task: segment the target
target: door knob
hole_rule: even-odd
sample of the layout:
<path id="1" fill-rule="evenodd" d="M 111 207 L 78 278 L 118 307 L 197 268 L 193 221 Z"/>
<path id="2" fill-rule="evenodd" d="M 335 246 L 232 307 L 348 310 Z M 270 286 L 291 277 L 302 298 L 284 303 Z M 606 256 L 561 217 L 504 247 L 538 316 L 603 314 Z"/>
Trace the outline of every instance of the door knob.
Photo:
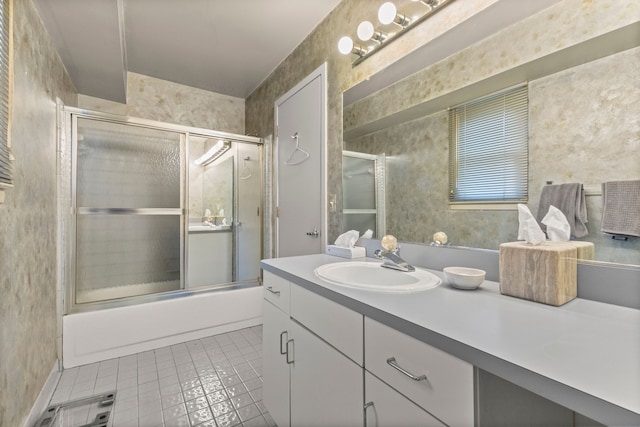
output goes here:
<path id="1" fill-rule="evenodd" d="M 319 236 L 319 232 L 316 227 L 315 229 L 314 227 L 313 231 L 305 233 L 307 234 L 305 235 L 311 236 L 315 238 L 317 238 Z"/>

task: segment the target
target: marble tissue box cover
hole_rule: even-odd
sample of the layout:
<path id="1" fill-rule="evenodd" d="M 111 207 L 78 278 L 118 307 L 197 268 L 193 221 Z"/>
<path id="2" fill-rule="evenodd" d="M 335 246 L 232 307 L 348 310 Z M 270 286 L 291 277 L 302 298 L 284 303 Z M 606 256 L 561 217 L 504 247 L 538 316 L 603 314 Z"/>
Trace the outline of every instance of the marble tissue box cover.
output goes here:
<path id="1" fill-rule="evenodd" d="M 540 245 L 532 245 L 520 241 L 501 244 L 499 248 L 499 257 L 500 293 L 507 295 L 555 306 L 560 306 L 577 297 L 577 259 L 593 259 L 593 244 L 588 242 L 547 242 Z"/>

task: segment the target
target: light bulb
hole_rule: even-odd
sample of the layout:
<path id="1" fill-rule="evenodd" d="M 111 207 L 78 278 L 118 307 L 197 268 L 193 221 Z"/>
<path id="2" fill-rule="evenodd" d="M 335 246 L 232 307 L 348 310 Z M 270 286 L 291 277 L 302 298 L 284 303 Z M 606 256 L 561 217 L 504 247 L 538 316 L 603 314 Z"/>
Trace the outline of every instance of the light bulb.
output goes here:
<path id="1" fill-rule="evenodd" d="M 397 9 L 395 5 L 391 2 L 386 2 L 381 5 L 378 11 L 378 19 L 383 25 L 387 25 L 393 23 L 397 15 Z"/>
<path id="2" fill-rule="evenodd" d="M 345 36 L 341 38 L 340 39 L 338 43 L 338 48 L 341 54 L 346 55 L 352 53 L 354 45 L 353 41 L 350 37 L 346 36 Z"/>
<path id="3" fill-rule="evenodd" d="M 368 21 L 364 21 L 359 24 L 359 25 L 357 29 L 357 35 L 359 39 L 363 41 L 367 41 L 371 39 L 373 37 L 374 33 L 374 27 L 372 23 Z"/>

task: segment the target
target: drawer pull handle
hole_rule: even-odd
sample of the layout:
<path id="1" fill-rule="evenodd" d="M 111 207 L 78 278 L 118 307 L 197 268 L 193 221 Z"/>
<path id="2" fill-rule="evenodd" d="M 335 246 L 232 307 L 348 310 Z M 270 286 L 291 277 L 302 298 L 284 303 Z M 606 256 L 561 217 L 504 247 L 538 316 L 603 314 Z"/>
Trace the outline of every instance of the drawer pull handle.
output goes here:
<path id="1" fill-rule="evenodd" d="M 287 334 L 287 338 L 288 340 L 288 335 L 287 331 L 283 331 L 280 335 L 280 353 L 281 355 L 285 355 L 286 353 L 286 348 L 283 348 L 283 337 L 286 333 Z"/>
<path id="2" fill-rule="evenodd" d="M 424 375 L 416 376 L 404 369 L 400 366 L 397 363 L 395 357 L 391 357 L 386 360 L 386 363 L 403 374 L 415 381 L 419 381 L 426 380 L 428 376 Z"/>
<path id="3" fill-rule="evenodd" d="M 280 295 L 280 291 L 274 291 L 272 286 L 268 286 L 267 288 L 266 286 L 266 290 L 275 295 L 278 296 Z"/>

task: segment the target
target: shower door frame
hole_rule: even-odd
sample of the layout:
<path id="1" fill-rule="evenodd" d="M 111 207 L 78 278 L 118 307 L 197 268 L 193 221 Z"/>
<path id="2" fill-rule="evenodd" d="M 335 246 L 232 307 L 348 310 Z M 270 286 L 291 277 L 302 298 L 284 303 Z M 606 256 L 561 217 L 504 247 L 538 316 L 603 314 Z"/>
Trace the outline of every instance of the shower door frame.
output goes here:
<path id="1" fill-rule="evenodd" d="M 264 140 L 260 138 L 206 129 L 96 111 L 67 106 L 59 105 L 60 115 L 58 150 L 58 188 L 61 193 L 68 192 L 66 196 L 60 195 L 59 200 L 60 228 L 59 235 L 60 239 L 59 274 L 64 299 L 63 314 L 77 313 L 106 308 L 120 307 L 181 297 L 187 293 L 191 294 L 221 288 L 241 288 L 251 285 L 246 283 L 235 283 L 191 290 L 186 287 L 188 274 L 187 267 L 188 247 L 186 240 L 188 233 L 188 221 L 189 179 L 188 167 L 190 160 L 188 147 L 190 135 L 201 137 L 224 139 L 232 142 L 253 144 L 259 146 L 262 161 Z M 77 119 L 87 119 L 116 124 L 133 126 L 176 133 L 180 136 L 180 208 L 169 208 L 131 209 L 133 215 L 146 215 L 155 213 L 161 215 L 180 215 L 180 286 L 179 290 L 76 304 L 76 276 L 77 272 L 76 253 L 76 232 L 78 209 L 76 205 L 77 181 Z M 263 165 L 261 160 L 260 203 L 261 211 L 264 211 L 264 192 L 262 178 Z M 260 241 L 263 241 L 264 227 L 260 226 Z M 66 155 L 70 155 L 70 160 L 65 160 Z"/>
<path id="2" fill-rule="evenodd" d="M 375 209 L 349 209 L 343 208 L 343 215 L 356 214 L 372 214 L 376 216 L 376 238 L 380 239 L 386 232 L 386 155 L 383 153 L 378 155 L 353 151 L 343 150 L 342 153 L 343 157 L 349 157 L 373 161 L 374 167 L 374 189 Z M 343 184 L 343 198 L 344 196 L 344 182 Z M 344 168 L 342 173 L 344 174 Z"/>

